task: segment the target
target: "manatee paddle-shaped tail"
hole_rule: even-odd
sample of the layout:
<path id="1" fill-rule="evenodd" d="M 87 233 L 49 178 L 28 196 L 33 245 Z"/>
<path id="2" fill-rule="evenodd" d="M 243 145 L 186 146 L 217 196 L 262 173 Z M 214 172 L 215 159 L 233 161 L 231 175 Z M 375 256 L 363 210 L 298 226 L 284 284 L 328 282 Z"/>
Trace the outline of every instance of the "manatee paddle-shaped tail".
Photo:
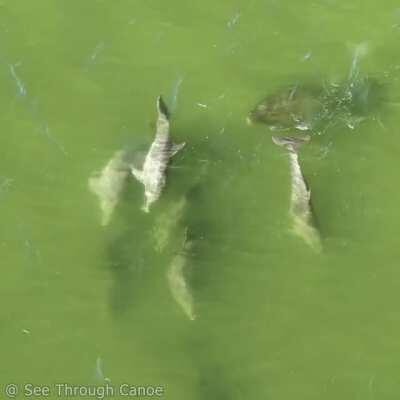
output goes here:
<path id="1" fill-rule="evenodd" d="M 183 143 L 176 145 L 171 142 L 170 135 L 170 125 L 168 108 L 160 95 L 157 99 L 157 110 L 158 114 L 156 132 L 155 138 L 146 156 L 142 169 L 140 170 L 134 167 L 130 168 L 134 177 L 144 184 L 145 190 L 145 203 L 142 208 L 144 212 L 149 212 L 151 205 L 159 199 L 166 183 L 166 173 L 169 162 L 172 157 L 186 145 Z"/>
<path id="2" fill-rule="evenodd" d="M 287 149 L 289 154 L 291 177 L 291 197 L 290 212 L 293 222 L 293 232 L 302 238 L 316 251 L 320 252 L 322 249 L 320 235 L 314 224 L 314 220 L 311 203 L 311 193 L 305 179 L 300 166 L 298 155 L 298 150 L 302 144 L 309 142 L 310 136 L 296 137 L 279 137 L 273 136 L 272 139 L 274 143 Z"/>

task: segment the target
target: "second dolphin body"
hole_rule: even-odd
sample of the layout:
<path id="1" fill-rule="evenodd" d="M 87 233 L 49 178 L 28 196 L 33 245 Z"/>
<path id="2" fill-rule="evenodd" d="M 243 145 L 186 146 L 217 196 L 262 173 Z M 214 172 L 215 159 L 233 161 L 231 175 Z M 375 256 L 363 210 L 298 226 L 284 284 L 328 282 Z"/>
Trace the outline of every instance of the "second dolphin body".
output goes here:
<path id="1" fill-rule="evenodd" d="M 92 192 L 97 195 L 100 201 L 100 206 L 102 214 L 101 222 L 103 227 L 104 226 L 108 225 L 111 219 L 113 213 L 118 203 L 125 186 L 126 181 L 129 174 L 129 165 L 127 159 L 127 155 L 124 150 L 117 151 L 100 173 L 94 175 L 89 178 L 89 187 Z"/>
<path id="2" fill-rule="evenodd" d="M 311 137 L 307 136 L 301 138 L 297 137 L 279 137 L 273 136 L 272 139 L 274 143 L 287 149 L 289 156 L 291 176 L 291 196 L 290 213 L 293 220 L 293 231 L 310 245 L 315 251 L 320 252 L 322 249 L 320 236 L 318 231 L 315 226 L 311 203 L 311 192 L 308 186 L 301 169 L 298 156 L 298 150 L 301 145 L 309 141 Z"/>
<path id="3" fill-rule="evenodd" d="M 155 245 L 155 250 L 159 253 L 173 256 L 166 272 L 169 289 L 172 296 L 187 317 L 191 320 L 195 320 L 194 301 L 190 286 L 187 280 L 187 272 L 189 261 L 190 251 L 193 246 L 193 241 L 187 239 L 187 234 L 188 228 L 181 224 L 188 205 L 187 197 L 184 194 L 179 200 L 175 202 L 163 213 L 158 216 L 153 233 Z"/>
<path id="4" fill-rule="evenodd" d="M 186 217 L 189 213 L 190 209 L 191 198 L 201 184 L 203 178 L 206 174 L 208 169 L 208 163 L 202 163 L 200 170 L 195 176 L 190 189 L 178 199 L 171 204 L 165 211 L 157 216 L 156 222 L 153 232 L 154 245 L 157 252 L 166 255 L 171 255 L 171 262 L 169 263 L 166 275 L 170 292 L 174 300 L 180 307 L 186 316 L 192 321 L 196 319 L 195 306 L 195 302 L 190 281 L 190 275 L 192 264 L 192 257 L 196 244 L 196 240 L 190 234 L 191 228 L 187 224 Z"/>
<path id="5" fill-rule="evenodd" d="M 141 170 L 134 167 L 131 168 L 133 176 L 143 184 L 145 188 L 145 203 L 142 208 L 145 212 L 149 212 L 151 205 L 158 200 L 166 183 L 166 172 L 170 159 L 180 150 L 185 146 L 185 142 L 177 145 L 172 143 L 170 136 L 170 126 L 168 110 L 160 95 L 157 100 L 157 108 L 158 114 L 156 134 L 155 138 L 145 158 L 143 166 Z"/>
<path id="6" fill-rule="evenodd" d="M 188 261 L 188 255 L 193 245 L 192 241 L 187 240 L 185 231 L 185 237 L 181 249 L 173 258 L 167 272 L 167 278 L 171 294 L 177 303 L 181 308 L 187 317 L 192 321 L 196 319 L 196 316 L 194 310 L 194 300 L 186 278 L 186 272 Z"/>

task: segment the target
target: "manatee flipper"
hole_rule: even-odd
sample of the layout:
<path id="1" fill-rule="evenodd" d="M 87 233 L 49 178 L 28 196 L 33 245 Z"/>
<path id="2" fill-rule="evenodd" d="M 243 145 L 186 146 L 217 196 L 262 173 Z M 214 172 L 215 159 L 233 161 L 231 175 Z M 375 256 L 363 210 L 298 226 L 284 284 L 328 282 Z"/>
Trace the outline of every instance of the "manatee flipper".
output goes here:
<path id="1" fill-rule="evenodd" d="M 170 157 L 172 157 L 178 153 L 181 150 L 185 147 L 186 143 L 184 142 L 185 143 L 176 144 L 172 144 L 170 151 Z"/>
<path id="2" fill-rule="evenodd" d="M 136 168 L 132 166 L 131 167 L 131 172 L 134 177 L 140 182 L 144 184 L 144 176 L 143 171 Z"/>

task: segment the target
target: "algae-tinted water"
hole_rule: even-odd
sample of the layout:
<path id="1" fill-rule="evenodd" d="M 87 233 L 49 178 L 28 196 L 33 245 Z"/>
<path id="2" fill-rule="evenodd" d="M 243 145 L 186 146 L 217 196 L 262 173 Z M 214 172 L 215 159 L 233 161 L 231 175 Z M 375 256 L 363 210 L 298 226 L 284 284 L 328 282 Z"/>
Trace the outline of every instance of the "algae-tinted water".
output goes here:
<path id="1" fill-rule="evenodd" d="M 400 192 L 397 187 L 399 151 L 399 37 L 400 15 L 397 2 L 302 1 L 144 2 L 131 1 L 5 0 L 0 3 L 0 149 L 0 242 L 2 265 L 1 384 L 102 384 L 163 385 L 166 399 L 299 399 L 397 399 L 400 394 L 398 371 L 400 324 L 398 317 L 400 271 L 398 237 Z M 313 204 L 325 250 L 317 256 L 303 241 L 290 233 L 289 207 L 290 181 L 287 158 L 271 141 L 271 132 L 263 125 L 247 126 L 246 117 L 257 102 L 280 87 L 298 82 L 342 81 L 348 77 L 356 44 L 367 43 L 369 52 L 360 61 L 360 72 L 385 86 L 385 101 L 367 111 L 367 118 L 352 127 L 335 123 L 300 151 L 302 164 L 312 190 Z M 143 187 L 132 179 L 109 227 L 101 228 L 98 202 L 87 186 L 89 176 L 102 168 L 117 150 L 130 149 L 138 154 L 147 148 L 154 134 L 156 96 L 162 93 L 173 111 L 173 137 L 188 146 L 173 161 L 166 191 L 150 215 L 142 213 Z M 187 270 L 198 319 L 190 322 L 169 292 L 166 269 L 186 234 L 191 242 Z M 156 251 L 154 235 L 160 215 L 185 195 L 187 204 L 164 252 Z"/>

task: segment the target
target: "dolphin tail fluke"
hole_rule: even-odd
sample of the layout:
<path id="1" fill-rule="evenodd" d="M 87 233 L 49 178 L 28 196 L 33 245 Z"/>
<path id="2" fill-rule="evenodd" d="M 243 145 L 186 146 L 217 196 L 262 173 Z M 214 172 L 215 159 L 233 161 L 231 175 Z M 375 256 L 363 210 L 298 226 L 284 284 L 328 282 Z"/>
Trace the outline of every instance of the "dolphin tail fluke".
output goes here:
<path id="1" fill-rule="evenodd" d="M 185 147 L 186 143 L 182 143 L 178 144 L 173 144 L 171 147 L 170 152 L 170 156 L 172 157 L 174 156 L 181 150 Z"/>
<path id="2" fill-rule="evenodd" d="M 303 135 L 305 136 L 300 136 L 296 137 L 292 136 L 280 137 L 276 136 L 272 136 L 272 141 L 277 145 L 285 148 L 290 151 L 297 152 L 299 148 L 301 145 L 310 141 L 310 136 L 308 135 Z"/>
<path id="3" fill-rule="evenodd" d="M 320 234 L 316 227 L 311 223 L 303 218 L 295 217 L 293 226 L 292 231 L 295 235 L 302 238 L 316 253 L 321 253 L 323 249 L 321 238 Z"/>

